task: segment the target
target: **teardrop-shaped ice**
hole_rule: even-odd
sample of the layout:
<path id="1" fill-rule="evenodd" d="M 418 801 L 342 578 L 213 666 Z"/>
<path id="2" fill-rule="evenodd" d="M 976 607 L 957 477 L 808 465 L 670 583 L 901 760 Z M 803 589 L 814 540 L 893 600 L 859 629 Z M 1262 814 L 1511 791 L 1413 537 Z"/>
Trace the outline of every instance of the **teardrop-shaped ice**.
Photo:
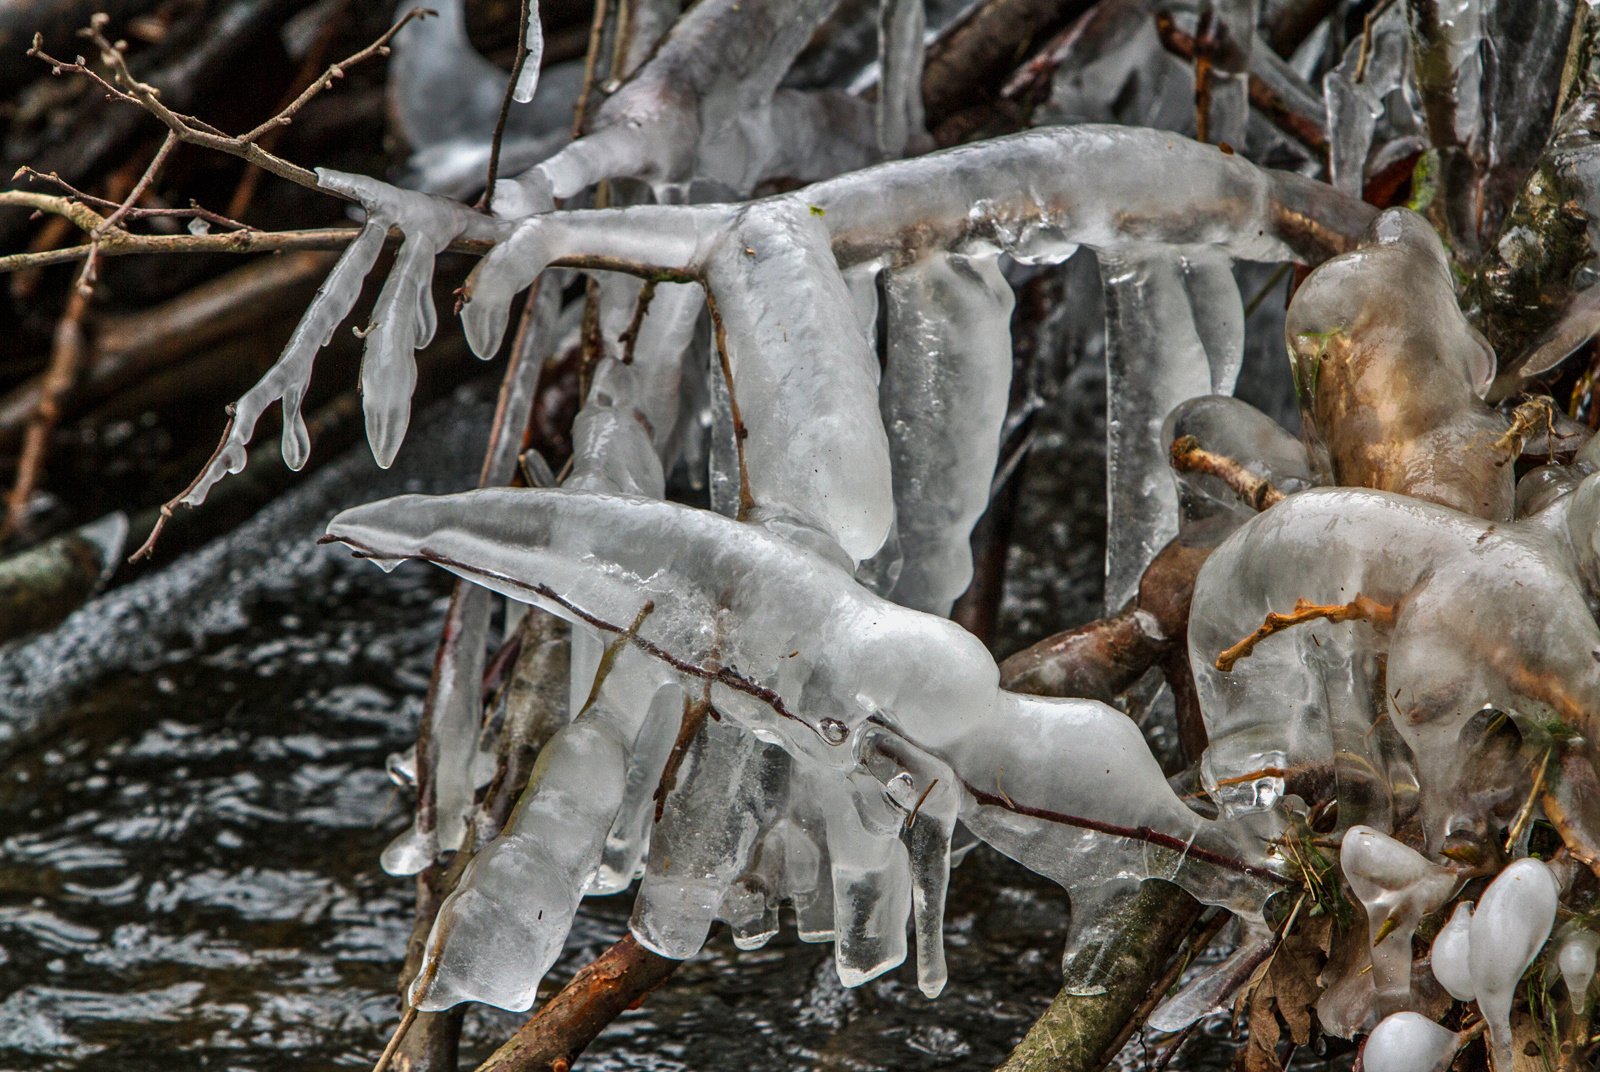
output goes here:
<path id="1" fill-rule="evenodd" d="M 1495 1072 L 1511 1072 L 1513 1055 L 1510 1006 L 1520 979 L 1547 940 L 1557 911 L 1559 887 L 1546 864 L 1527 857 L 1506 867 L 1486 890 L 1471 920 L 1469 960 L 1472 980 L 1481 1014 L 1487 1023 Z"/>
<path id="2" fill-rule="evenodd" d="M 1367 911 L 1370 932 L 1376 939 L 1372 950 L 1375 1002 L 1380 1014 L 1402 1010 L 1411 1002 L 1411 939 L 1422 916 L 1442 906 L 1457 887 L 1457 875 L 1391 837 L 1367 826 L 1354 826 L 1346 834 L 1341 845 L 1341 865 L 1355 895 Z"/>
<path id="3" fill-rule="evenodd" d="M 1557 957 L 1557 964 L 1568 990 L 1569 998 L 1574 1008 L 1582 1013 L 1589 1005 L 1589 988 L 1596 972 L 1597 952 L 1600 948 L 1600 935 L 1585 927 L 1579 927 L 1562 941 Z"/>
<path id="4" fill-rule="evenodd" d="M 1362 1060 L 1366 1072 L 1444 1072 L 1453 1057 L 1459 1042 L 1458 1034 L 1417 1013 L 1407 1011 L 1390 1015 L 1377 1026 L 1367 1040 Z"/>
<path id="5" fill-rule="evenodd" d="M 1460 902 L 1449 921 L 1434 940 L 1431 957 L 1432 968 L 1435 978 L 1454 999 L 1464 1002 L 1474 1000 L 1476 996 L 1469 963 L 1470 939 L 1470 927 L 1473 913 L 1472 902 Z"/>

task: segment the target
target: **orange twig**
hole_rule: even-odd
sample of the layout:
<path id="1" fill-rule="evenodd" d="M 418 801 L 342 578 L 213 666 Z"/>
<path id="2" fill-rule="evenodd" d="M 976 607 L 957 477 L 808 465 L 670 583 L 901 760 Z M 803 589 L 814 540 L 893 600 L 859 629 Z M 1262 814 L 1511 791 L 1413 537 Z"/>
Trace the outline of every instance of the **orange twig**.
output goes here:
<path id="1" fill-rule="evenodd" d="M 1262 511 L 1282 501 L 1286 496 L 1264 479 L 1251 472 L 1234 459 L 1201 448 L 1194 436 L 1181 436 L 1171 444 L 1169 455 L 1171 465 L 1176 471 L 1202 473 L 1220 478 L 1249 505 L 1258 511 Z"/>
<path id="2" fill-rule="evenodd" d="M 1365 620 L 1379 627 L 1392 626 L 1399 604 L 1381 604 L 1364 596 L 1359 595 L 1348 604 L 1330 605 L 1318 605 L 1304 599 L 1298 599 L 1292 612 L 1288 614 L 1268 613 L 1262 626 L 1253 633 L 1220 654 L 1215 661 L 1216 668 L 1223 672 L 1231 672 L 1237 662 L 1248 656 L 1259 643 L 1279 632 L 1303 623 L 1320 619 L 1335 622 Z"/>

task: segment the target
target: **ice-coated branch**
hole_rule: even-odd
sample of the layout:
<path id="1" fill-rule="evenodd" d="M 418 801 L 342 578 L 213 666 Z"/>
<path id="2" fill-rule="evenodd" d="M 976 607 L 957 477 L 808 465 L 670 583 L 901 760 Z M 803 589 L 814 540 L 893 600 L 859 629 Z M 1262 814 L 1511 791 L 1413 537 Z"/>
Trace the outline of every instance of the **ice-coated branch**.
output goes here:
<path id="1" fill-rule="evenodd" d="M 931 768 L 908 756 L 907 811 L 946 766 L 965 786 L 959 812 L 969 828 L 1028 865 L 1068 885 L 1096 885 L 1119 876 L 1173 878 L 1205 900 L 1253 913 L 1280 881 L 1251 833 L 1199 819 L 1168 790 L 1136 727 L 1121 714 L 1089 701 L 1046 701 L 998 692 L 994 664 L 975 639 L 952 623 L 886 603 L 859 586 L 845 567 L 753 525 L 653 500 L 566 491 L 503 490 L 432 499 L 412 497 L 345 512 L 330 527 L 330 536 L 378 558 L 420 557 L 583 624 L 628 621 L 647 600 L 656 607 L 632 641 L 641 655 L 616 663 L 617 696 L 647 697 L 694 678 L 710 682 L 716 710 L 781 745 L 818 791 L 830 851 L 842 975 L 852 981 L 868 978 L 899 960 L 893 948 L 857 942 L 856 912 L 891 914 L 861 934 L 892 934 L 898 884 L 894 866 L 869 885 L 880 890 L 868 904 L 855 900 L 839 869 L 858 866 L 857 851 L 881 861 L 882 846 L 853 808 L 837 812 L 824 787 L 848 772 L 879 727 L 928 755 Z M 413 992 L 423 1008 L 440 1008 L 470 996 L 525 1008 L 554 941 L 570 920 L 594 830 L 604 831 L 621 799 L 604 796 L 591 776 L 580 805 L 568 790 L 601 760 L 599 752 L 541 764 L 546 773 L 511 832 L 478 860 L 526 859 L 516 870 L 544 893 L 516 895 L 525 955 L 516 969 L 485 950 L 488 903 L 510 910 L 496 864 L 476 862 L 431 941 L 431 965 Z M 683 947 L 667 922 L 634 928 L 646 944 L 683 956 L 697 947 L 711 916 L 689 925 Z M 643 892 L 658 909 L 682 900 L 652 891 L 653 862 Z M 608 741 L 635 731 L 636 713 L 601 735 Z M 527 919 L 536 901 L 548 929 Z"/>
<path id="2" fill-rule="evenodd" d="M 841 125 L 848 99 L 837 100 L 831 114 L 812 111 L 803 99 L 816 96 L 777 89 L 780 80 L 835 0 L 804 0 L 798 5 L 770 0 L 716 0 L 696 5 L 674 24 L 651 58 L 597 109 L 580 138 L 515 180 L 504 180 L 494 195 L 501 214 L 516 217 L 549 209 L 554 201 L 570 197 L 602 180 L 623 177 L 643 179 L 663 191 L 703 178 L 741 195 L 767 176 L 786 173 L 806 181 L 843 170 L 812 170 L 844 146 L 852 146 L 844 167 L 860 167 L 877 157 L 871 114 L 863 104 Z M 795 123 L 798 111 L 811 111 L 810 121 Z"/>

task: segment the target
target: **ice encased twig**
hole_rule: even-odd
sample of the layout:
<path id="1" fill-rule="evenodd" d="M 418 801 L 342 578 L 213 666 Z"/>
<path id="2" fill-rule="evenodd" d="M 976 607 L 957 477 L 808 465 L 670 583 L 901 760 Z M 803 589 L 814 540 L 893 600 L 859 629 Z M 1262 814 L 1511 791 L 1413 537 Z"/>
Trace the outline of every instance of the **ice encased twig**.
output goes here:
<path id="1" fill-rule="evenodd" d="M 1179 882 L 1202 899 L 1253 914 L 1276 885 L 1259 830 L 1200 819 L 1170 791 L 1131 721 L 1092 701 L 1049 701 L 1000 693 L 993 660 L 974 637 L 948 621 L 890 605 L 858 586 L 845 566 L 748 524 L 658 501 L 561 490 L 496 489 L 434 499 L 407 497 L 346 511 L 329 531 L 362 552 L 385 558 L 421 557 L 578 622 L 631 620 L 648 599 L 656 606 L 639 627 L 641 650 L 630 653 L 628 693 L 709 679 L 715 708 L 764 740 L 781 745 L 819 786 L 813 795 L 826 831 L 842 977 L 855 982 L 899 962 L 906 949 L 894 935 L 912 909 L 914 880 L 892 831 L 900 812 L 874 814 L 883 798 L 853 774 L 852 733 L 879 725 L 952 768 L 962 780 L 962 821 L 997 847 L 1061 882 L 1073 885 L 1155 875 Z M 627 742 L 638 726 L 584 729 L 582 717 L 555 738 L 540 761 L 541 779 L 569 766 L 558 745 L 568 735 L 597 740 L 595 756 L 570 760 L 588 780 L 589 797 L 580 810 L 563 803 L 560 851 L 541 849 L 545 835 L 518 824 L 507 852 L 540 871 L 538 907 L 549 927 L 511 985 L 483 986 L 471 950 L 489 933 L 441 921 L 420 1000 L 518 1000 L 533 992 L 531 974 L 558 940 L 623 798 Z M 716 876 L 693 912 L 675 915 L 682 950 L 709 922 L 715 899 L 739 870 Z M 504 905 L 494 865 L 486 862 L 457 895 L 461 904 Z M 947 838 L 923 839 L 935 877 L 918 881 L 932 892 L 948 855 Z M 737 851 L 724 843 L 718 868 L 738 863 L 750 836 L 739 835 Z M 518 813 L 545 813 L 541 780 Z"/>
<path id="2" fill-rule="evenodd" d="M 284 403 L 283 457 L 289 468 L 300 469 L 308 457 L 310 440 L 300 409 L 316 355 L 354 306 L 366 275 L 382 250 L 390 228 L 398 226 L 406 236 L 396 264 L 377 301 L 368 330 L 362 370 L 363 401 L 369 439 L 378 465 L 388 468 L 404 436 L 415 379 L 414 351 L 430 342 L 437 323 L 431 290 L 433 258 L 458 236 L 491 237 L 498 229 L 490 220 L 451 200 L 399 189 L 360 175 L 317 169 L 319 184 L 363 204 L 367 220 L 309 305 L 279 360 L 233 407 L 233 418 L 225 441 L 182 501 L 197 506 L 224 475 L 241 471 L 247 459 L 245 448 L 263 411 L 275 400 Z"/>

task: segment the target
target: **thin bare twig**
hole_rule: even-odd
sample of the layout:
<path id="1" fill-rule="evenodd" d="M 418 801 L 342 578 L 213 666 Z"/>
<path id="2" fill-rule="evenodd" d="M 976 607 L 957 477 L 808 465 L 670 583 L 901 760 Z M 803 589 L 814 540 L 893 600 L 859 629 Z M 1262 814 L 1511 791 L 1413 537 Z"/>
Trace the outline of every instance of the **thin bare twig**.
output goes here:
<path id="1" fill-rule="evenodd" d="M 204 208 L 191 198 L 188 208 L 155 208 L 128 206 L 123 218 L 133 220 L 161 218 L 192 219 L 198 218 L 215 225 L 237 230 L 248 229 L 247 225 L 229 216 Z M 45 174 L 24 165 L 14 173 L 13 179 L 24 178 L 53 183 L 64 191 L 67 196 L 85 205 L 102 210 L 117 210 L 119 203 L 77 189 L 54 173 Z"/>
<path id="2" fill-rule="evenodd" d="M 276 127 L 290 125 L 295 114 L 320 92 L 331 87 L 336 80 L 342 79 L 348 69 L 376 55 L 386 56 L 390 54 L 389 42 L 412 20 L 438 16 L 437 11 L 417 7 L 409 11 L 376 40 L 353 55 L 331 65 L 320 79 L 315 81 L 279 113 L 236 140 L 251 144 Z"/>
<path id="3" fill-rule="evenodd" d="M 406 23 L 434 12 L 415 7 L 376 41 L 348 59 L 334 65 L 280 113 L 241 137 L 232 137 L 201 120 L 172 110 L 160 98 L 159 89 L 133 77 L 122 51 L 101 32 L 109 20 L 101 13 L 93 17 L 89 28 L 81 32 L 97 46 L 102 62 L 114 73 L 110 82 L 84 64 L 57 59 L 42 51 L 42 36 L 36 34 L 28 53 L 51 65 L 53 74 L 78 73 L 90 78 L 117 99 L 141 106 L 158 118 L 177 140 L 236 156 L 269 172 L 311 189 L 332 193 L 321 188 L 314 173 L 262 149 L 255 141 L 270 131 L 287 124 L 303 105 L 340 77 L 348 67 L 374 55 L 388 55 L 388 43 Z"/>
<path id="4" fill-rule="evenodd" d="M 385 1072 L 392 1060 L 407 1031 L 417 1016 L 417 1008 L 408 1006 L 389 1042 L 374 1066 L 373 1072 Z"/>
<path id="5" fill-rule="evenodd" d="M 136 203 L 151 186 L 172 151 L 178 143 L 178 137 L 169 131 L 151 162 L 122 203 L 91 232 L 91 242 L 98 242 L 108 232 L 119 225 Z"/>
<path id="6" fill-rule="evenodd" d="M 482 198 L 482 211 L 486 214 L 491 214 L 494 188 L 498 175 L 503 136 L 514 100 L 514 93 L 530 54 L 527 44 L 527 39 L 531 18 L 538 17 L 530 12 L 530 0 L 521 0 L 520 33 L 518 39 L 515 59 L 509 80 L 506 87 L 492 137 L 484 194 Z"/>
<path id="7" fill-rule="evenodd" d="M 1230 672 L 1238 661 L 1249 656 L 1260 642 L 1291 627 L 1315 620 L 1326 620 L 1332 622 L 1363 620 L 1379 627 L 1392 625 L 1398 611 L 1398 604 L 1382 604 L 1358 594 L 1350 603 L 1335 605 L 1318 605 L 1304 599 L 1297 599 L 1294 610 L 1287 614 L 1268 613 L 1264 622 L 1256 631 L 1220 654 L 1215 661 L 1216 668 L 1223 672 Z"/>
<path id="8" fill-rule="evenodd" d="M 605 24 L 609 9 L 608 0 L 596 0 L 586 56 L 583 80 L 575 106 L 572 136 L 575 140 L 583 135 L 587 121 L 589 100 L 594 90 L 594 84 Z"/>

